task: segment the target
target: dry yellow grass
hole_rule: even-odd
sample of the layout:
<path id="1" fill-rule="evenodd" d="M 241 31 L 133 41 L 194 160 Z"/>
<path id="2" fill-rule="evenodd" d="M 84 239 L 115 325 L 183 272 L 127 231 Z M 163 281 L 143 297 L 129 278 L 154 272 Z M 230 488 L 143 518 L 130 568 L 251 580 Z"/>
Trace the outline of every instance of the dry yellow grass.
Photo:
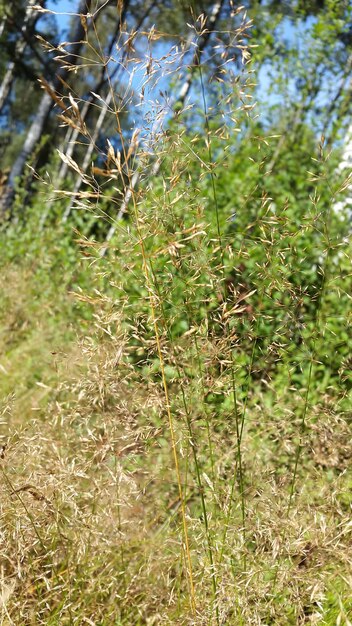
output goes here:
<path id="1" fill-rule="evenodd" d="M 81 344 L 83 371 L 51 388 L 38 415 L 29 411 L 11 423 L 11 407 L 6 409 L 6 441 L 1 460 L 1 524 L 2 618 L 4 624 L 207 624 L 215 620 L 205 537 L 196 485 L 191 477 L 186 480 L 186 511 L 195 584 L 196 615 L 193 619 L 187 599 L 187 583 L 183 563 L 177 482 L 170 467 L 170 454 L 161 383 L 147 385 L 135 376 L 133 382 L 122 335 L 95 343 L 90 340 Z M 326 620 L 328 600 L 332 593 L 336 607 L 334 621 L 348 624 L 351 547 L 350 494 L 351 480 L 349 475 L 350 433 L 345 420 L 339 417 L 329 400 L 313 412 L 293 505 L 286 518 L 290 478 L 290 460 L 295 445 L 294 414 L 287 406 L 282 420 L 282 405 L 264 410 L 259 400 L 250 407 L 243 442 L 246 508 L 246 543 L 241 532 L 240 501 L 235 496 L 224 541 L 224 521 L 229 504 L 229 488 L 236 447 L 233 432 L 213 440 L 217 466 L 214 486 L 207 475 L 205 488 L 218 588 L 216 601 L 222 624 L 336 624 Z M 38 408 L 35 385 L 29 394 L 34 409 Z M 181 459 L 190 453 L 181 447 Z"/>

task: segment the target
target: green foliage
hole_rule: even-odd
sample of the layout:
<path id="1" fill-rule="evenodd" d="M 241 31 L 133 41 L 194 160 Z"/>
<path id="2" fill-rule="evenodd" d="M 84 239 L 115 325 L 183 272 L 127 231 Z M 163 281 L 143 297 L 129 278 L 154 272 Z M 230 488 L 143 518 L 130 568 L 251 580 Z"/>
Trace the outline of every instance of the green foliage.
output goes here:
<path id="1" fill-rule="evenodd" d="M 230 321 L 230 327 L 237 337 L 236 345 L 237 359 L 247 365 L 255 348 L 255 378 L 279 385 L 304 387 L 307 383 L 309 356 L 314 352 L 316 393 L 321 393 L 332 384 L 337 385 L 342 395 L 350 389 L 349 354 L 351 350 L 348 284 L 350 280 L 348 261 L 351 253 L 348 232 L 348 218 L 334 212 L 332 205 L 336 200 L 340 179 L 334 173 L 337 159 L 325 159 L 308 128 L 298 128 L 294 138 L 266 140 L 261 128 L 252 129 L 252 139 L 247 135 L 240 139 L 221 158 L 214 174 L 216 200 L 209 172 L 200 165 L 206 157 L 200 137 L 189 144 L 185 135 L 180 145 L 176 135 L 169 134 L 167 151 L 172 155 L 172 161 L 166 156 L 160 181 L 154 181 L 143 207 L 143 222 L 139 233 L 130 226 L 125 238 L 122 231 L 115 240 L 117 260 L 116 271 L 132 237 L 133 243 L 127 273 L 124 263 L 118 279 L 121 297 L 130 299 L 129 310 L 134 319 L 147 315 L 147 309 L 140 309 L 140 299 L 143 295 L 144 282 L 142 258 L 138 262 L 138 238 L 142 237 L 172 339 L 180 338 L 195 326 L 206 324 L 210 333 L 222 333 L 221 302 L 224 281 L 230 298 L 242 300 L 242 311 Z M 215 199 L 217 204 L 224 251 L 225 272 L 222 276 L 217 269 L 221 261 L 218 250 Z M 171 169 L 184 162 L 188 167 L 177 178 L 177 186 L 173 187 Z M 144 336 L 147 341 L 153 334 L 153 329 L 147 324 Z"/>

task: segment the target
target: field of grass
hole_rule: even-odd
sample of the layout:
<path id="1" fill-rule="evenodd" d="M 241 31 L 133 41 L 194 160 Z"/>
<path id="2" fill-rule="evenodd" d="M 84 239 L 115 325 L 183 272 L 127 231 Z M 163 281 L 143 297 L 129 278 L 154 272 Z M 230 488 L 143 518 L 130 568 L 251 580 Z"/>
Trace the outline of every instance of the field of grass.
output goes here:
<path id="1" fill-rule="evenodd" d="M 164 367 L 170 410 L 166 404 L 162 378 L 133 358 L 133 331 L 128 338 L 121 311 L 112 300 L 94 291 L 94 280 L 101 280 L 96 269 L 84 265 L 93 283 L 83 301 L 72 274 L 63 272 L 27 261 L 2 267 L 1 281 L 1 475 L 1 624 L 93 624 L 97 625 L 206 624 L 349 625 L 352 611 L 351 579 L 351 439 L 348 404 L 330 390 L 306 405 L 306 389 L 276 389 L 253 378 L 245 398 L 233 399 L 234 388 L 228 373 L 208 366 L 208 373 L 177 371 L 182 361 Z M 179 471 L 175 471 L 170 415 Z M 204 401 L 204 384 L 215 397 Z M 160 338 L 164 355 L 166 338 Z M 297 476 L 293 482 L 298 450 Z M 302 412 L 307 412 L 302 431 Z"/>

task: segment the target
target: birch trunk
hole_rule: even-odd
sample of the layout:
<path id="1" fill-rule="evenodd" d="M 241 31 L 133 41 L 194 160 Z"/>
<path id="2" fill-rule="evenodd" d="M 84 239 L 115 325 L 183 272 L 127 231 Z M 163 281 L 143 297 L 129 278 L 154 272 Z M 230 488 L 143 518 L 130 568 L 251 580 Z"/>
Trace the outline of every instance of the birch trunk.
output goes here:
<path id="1" fill-rule="evenodd" d="M 15 186 L 17 179 L 23 175 L 26 162 L 34 150 L 42 134 L 47 119 L 54 103 L 50 95 L 46 92 L 42 98 L 37 112 L 28 131 L 24 144 L 12 167 L 9 177 L 7 188 L 0 201 L 0 212 L 3 214 L 9 210 L 13 199 Z M 55 91 L 61 84 L 60 79 L 64 78 L 67 73 L 67 65 L 72 65 L 77 63 L 77 58 L 83 43 L 85 32 L 84 28 L 78 16 L 75 30 L 72 34 L 72 40 L 75 42 L 71 48 L 70 54 L 65 58 L 65 66 L 60 68 L 51 88 Z M 77 13 L 81 15 L 89 13 L 92 0 L 80 0 Z"/>
<path id="2" fill-rule="evenodd" d="M 339 165 L 339 170 L 342 172 L 350 172 L 352 168 L 352 124 L 350 124 L 346 134 L 345 144 L 342 155 L 342 159 Z M 347 192 L 345 199 L 341 201 L 335 202 L 333 206 L 333 211 L 337 214 L 341 214 L 343 220 L 346 213 L 351 224 L 352 220 L 352 184 L 349 184 L 346 190 Z"/>
<path id="3" fill-rule="evenodd" d="M 37 18 L 37 16 L 33 10 L 34 5 L 38 4 L 37 0 L 29 0 L 26 10 L 23 22 L 19 36 L 15 46 L 14 57 L 10 62 L 0 85 L 0 114 L 9 95 L 15 76 L 15 70 L 17 61 L 21 58 L 27 45 L 26 37 L 25 37 L 29 27 L 33 25 Z M 42 6 L 43 2 L 40 3 Z"/>
<path id="4" fill-rule="evenodd" d="M 5 17 L 1 20 L 0 25 L 0 38 L 1 38 L 4 32 L 7 20 L 7 18 Z"/>

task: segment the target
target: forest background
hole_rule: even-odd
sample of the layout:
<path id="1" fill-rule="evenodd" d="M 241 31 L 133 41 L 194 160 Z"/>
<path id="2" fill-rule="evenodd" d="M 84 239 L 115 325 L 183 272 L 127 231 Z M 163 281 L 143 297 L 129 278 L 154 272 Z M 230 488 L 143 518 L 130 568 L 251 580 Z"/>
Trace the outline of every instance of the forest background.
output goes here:
<path id="1" fill-rule="evenodd" d="M 2 624 L 235 624 L 300 624 L 351 625 L 351 386 L 351 130 L 352 6 L 349 0 L 244 0 L 241 6 L 232 1 L 80 0 L 0 0 L 0 256 L 1 548 L 0 604 Z"/>

